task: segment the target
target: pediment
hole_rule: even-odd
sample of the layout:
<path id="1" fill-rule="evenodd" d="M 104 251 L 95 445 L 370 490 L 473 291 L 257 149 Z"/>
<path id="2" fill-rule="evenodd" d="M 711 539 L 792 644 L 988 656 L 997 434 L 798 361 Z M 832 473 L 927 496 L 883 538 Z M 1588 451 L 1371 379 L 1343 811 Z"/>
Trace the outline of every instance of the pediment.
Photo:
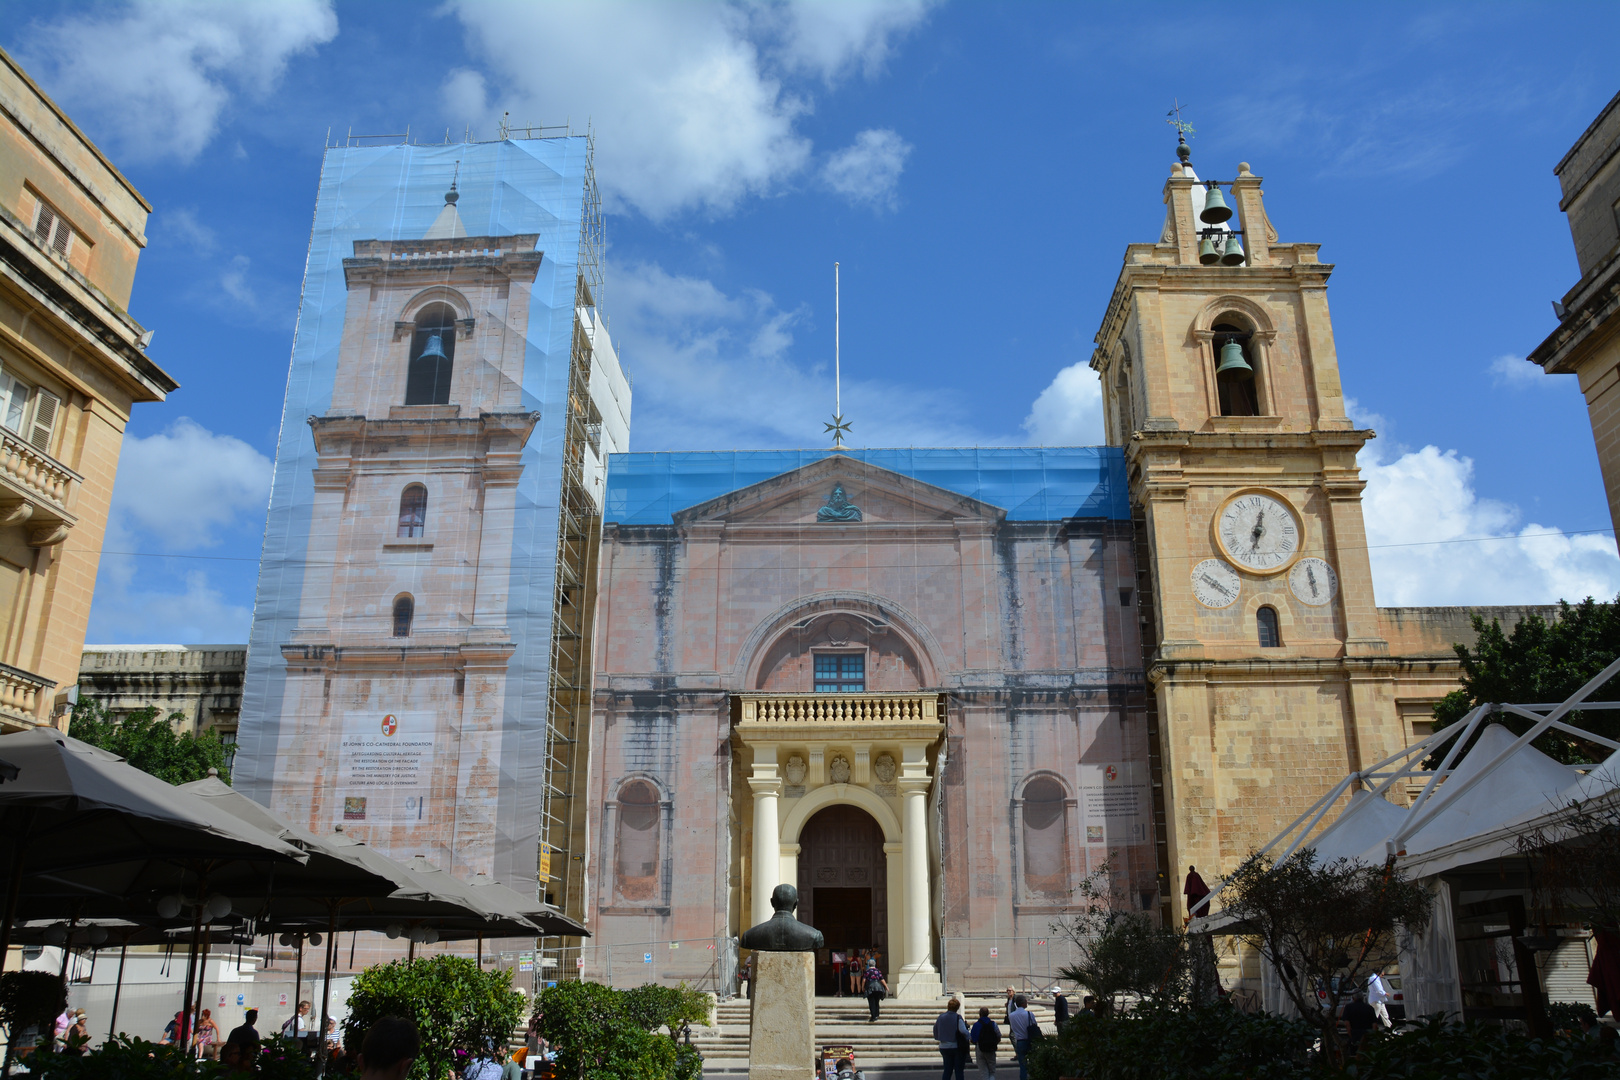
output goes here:
<path id="1" fill-rule="evenodd" d="M 700 522 L 723 522 L 728 524 L 807 525 L 827 528 L 858 527 L 862 524 L 942 523 L 973 517 L 995 525 L 1007 517 L 1005 509 L 842 454 L 836 454 L 675 512 L 672 520 L 681 527 Z M 822 509 L 833 504 L 834 489 L 841 484 L 847 503 L 860 510 L 859 521 L 817 520 Z"/>

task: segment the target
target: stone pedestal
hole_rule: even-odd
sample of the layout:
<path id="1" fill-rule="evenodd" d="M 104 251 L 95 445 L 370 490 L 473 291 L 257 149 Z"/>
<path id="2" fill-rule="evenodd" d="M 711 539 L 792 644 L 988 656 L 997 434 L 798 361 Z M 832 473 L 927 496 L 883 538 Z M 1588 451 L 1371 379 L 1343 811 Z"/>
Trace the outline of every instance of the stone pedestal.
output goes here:
<path id="1" fill-rule="evenodd" d="M 814 952 L 755 952 L 751 989 L 749 1080 L 806 1080 L 815 1067 L 814 1022 Z"/>

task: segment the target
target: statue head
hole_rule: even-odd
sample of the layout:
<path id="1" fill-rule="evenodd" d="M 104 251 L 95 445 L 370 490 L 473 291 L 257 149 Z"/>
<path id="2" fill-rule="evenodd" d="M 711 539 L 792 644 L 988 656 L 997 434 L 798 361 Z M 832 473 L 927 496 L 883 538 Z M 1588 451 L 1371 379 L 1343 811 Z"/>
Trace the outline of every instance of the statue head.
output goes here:
<path id="1" fill-rule="evenodd" d="M 790 884 L 778 884 L 772 892 L 771 901 L 773 909 L 778 912 L 786 912 L 790 914 L 796 910 L 799 898 L 796 887 Z"/>
<path id="2" fill-rule="evenodd" d="M 828 500 L 828 505 L 838 508 L 844 507 L 847 503 L 847 496 L 840 482 L 836 484 Z"/>

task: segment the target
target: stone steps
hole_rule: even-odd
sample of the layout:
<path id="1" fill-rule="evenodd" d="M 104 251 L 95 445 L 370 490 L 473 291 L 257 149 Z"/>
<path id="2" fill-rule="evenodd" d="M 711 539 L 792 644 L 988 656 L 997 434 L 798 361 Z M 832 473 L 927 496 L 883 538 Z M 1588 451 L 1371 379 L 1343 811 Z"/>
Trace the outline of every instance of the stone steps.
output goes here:
<path id="1" fill-rule="evenodd" d="M 863 1069 L 888 1064 L 938 1063 L 938 1047 L 932 1036 L 932 1024 L 944 1005 L 944 999 L 926 1002 L 887 1000 L 882 1003 L 878 1023 L 869 1023 L 866 999 L 850 997 L 816 999 L 815 1044 L 817 1048 L 833 1044 L 849 1045 L 854 1048 L 856 1061 Z M 719 1004 L 715 1028 L 693 1027 L 692 1040 L 709 1063 L 721 1068 L 746 1062 L 749 1045 L 749 1002 L 744 999 L 733 999 Z M 1004 1033 L 1003 1052 L 1011 1057 L 1001 1017 L 1004 1003 L 1001 998 L 965 1000 L 962 1013 L 971 1027 L 981 1005 L 989 1007 Z M 1044 1030 L 1052 1031 L 1050 1004 L 1033 1003 L 1031 1008 Z"/>

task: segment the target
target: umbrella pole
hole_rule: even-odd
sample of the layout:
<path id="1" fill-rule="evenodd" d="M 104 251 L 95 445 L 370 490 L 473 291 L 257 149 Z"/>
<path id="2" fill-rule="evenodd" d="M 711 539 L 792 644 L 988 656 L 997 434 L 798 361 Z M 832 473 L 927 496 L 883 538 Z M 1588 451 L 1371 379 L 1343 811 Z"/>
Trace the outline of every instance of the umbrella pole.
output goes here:
<path id="1" fill-rule="evenodd" d="M 322 1007 L 319 1032 L 318 1076 L 325 1077 L 328 1054 L 328 1045 L 326 1037 L 326 1029 L 329 1016 L 330 992 L 330 982 L 336 955 L 336 915 L 334 907 L 329 914 L 329 922 L 325 956 L 325 966 L 322 996 Z"/>
<path id="2" fill-rule="evenodd" d="M 183 999 L 182 1017 L 180 1027 L 185 1046 L 189 1052 L 194 1012 L 192 996 L 202 919 L 202 897 L 206 890 L 200 885 L 198 894 L 199 899 L 195 909 L 193 930 L 188 955 L 188 962 Z"/>
<path id="3" fill-rule="evenodd" d="M 482 957 L 482 946 L 483 940 L 482 935 L 480 932 L 477 936 L 477 962 L 481 971 L 483 962 Z"/>
<path id="4" fill-rule="evenodd" d="M 117 1014 L 128 946 L 129 934 L 126 932 L 121 950 L 119 966 L 115 984 L 115 993 L 112 1005 L 108 1039 L 110 1043 L 116 1032 Z"/>
<path id="5" fill-rule="evenodd" d="M 207 964 L 211 950 L 212 927 L 210 923 L 203 938 L 198 974 L 196 995 L 197 999 L 197 1009 L 200 1024 L 201 1001 L 204 996 L 204 990 L 206 983 Z M 196 1055 L 200 1058 L 202 1053 L 201 1048 L 196 1046 Z M 194 1041 L 197 1033 L 193 1032 Z"/>
<path id="6" fill-rule="evenodd" d="M 302 953 L 304 942 L 304 936 L 302 930 L 295 935 L 297 952 L 296 957 L 294 994 L 292 999 L 293 1015 L 290 1024 L 292 1037 L 296 1040 L 298 1035 L 296 1023 L 297 1019 L 301 992 L 302 964 Z"/>

